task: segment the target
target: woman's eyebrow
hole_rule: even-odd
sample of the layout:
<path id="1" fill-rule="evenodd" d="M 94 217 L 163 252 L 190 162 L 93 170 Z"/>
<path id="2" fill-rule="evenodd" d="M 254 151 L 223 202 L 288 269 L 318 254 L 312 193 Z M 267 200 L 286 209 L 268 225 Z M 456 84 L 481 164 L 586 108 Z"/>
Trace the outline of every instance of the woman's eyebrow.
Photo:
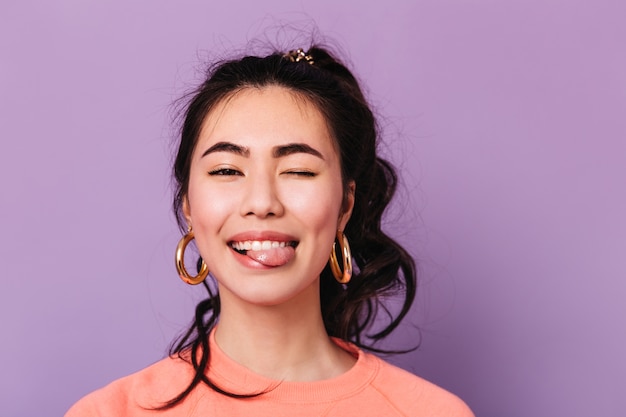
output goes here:
<path id="1" fill-rule="evenodd" d="M 320 152 L 308 145 L 303 143 L 290 143 L 290 144 L 278 146 L 274 147 L 273 152 L 273 157 L 278 158 L 297 153 L 304 153 L 312 155 L 324 160 L 323 156 Z"/>
<path id="2" fill-rule="evenodd" d="M 209 148 L 203 153 L 201 157 L 203 157 L 211 153 L 218 152 L 228 152 L 247 157 L 249 156 L 250 152 L 248 148 L 240 146 L 230 142 L 218 142 Z"/>

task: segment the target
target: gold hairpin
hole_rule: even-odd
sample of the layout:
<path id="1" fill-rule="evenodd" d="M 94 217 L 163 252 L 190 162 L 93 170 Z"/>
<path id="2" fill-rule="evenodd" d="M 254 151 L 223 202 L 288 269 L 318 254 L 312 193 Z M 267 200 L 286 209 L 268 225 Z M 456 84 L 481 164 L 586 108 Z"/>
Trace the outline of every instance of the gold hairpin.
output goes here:
<path id="1" fill-rule="evenodd" d="M 285 58 L 290 60 L 292 62 L 299 62 L 303 60 L 307 62 L 313 66 L 314 62 L 313 57 L 302 49 L 298 49 L 296 50 L 292 50 L 285 54 L 284 55 Z"/>

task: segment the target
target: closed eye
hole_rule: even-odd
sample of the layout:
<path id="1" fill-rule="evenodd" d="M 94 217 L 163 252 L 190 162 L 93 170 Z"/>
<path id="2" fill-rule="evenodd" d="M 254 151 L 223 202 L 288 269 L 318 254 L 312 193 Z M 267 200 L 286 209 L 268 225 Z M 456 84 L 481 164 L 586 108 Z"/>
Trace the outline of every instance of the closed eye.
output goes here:
<path id="1" fill-rule="evenodd" d="M 289 170 L 291 171 L 286 171 L 282 174 L 294 175 L 296 176 L 309 177 L 315 177 L 317 174 L 315 172 L 304 170 Z"/>
<path id="2" fill-rule="evenodd" d="M 209 172 L 209 175 L 214 176 L 242 176 L 243 174 L 239 171 L 235 169 L 229 168 L 222 168 L 214 170 L 213 170 Z"/>

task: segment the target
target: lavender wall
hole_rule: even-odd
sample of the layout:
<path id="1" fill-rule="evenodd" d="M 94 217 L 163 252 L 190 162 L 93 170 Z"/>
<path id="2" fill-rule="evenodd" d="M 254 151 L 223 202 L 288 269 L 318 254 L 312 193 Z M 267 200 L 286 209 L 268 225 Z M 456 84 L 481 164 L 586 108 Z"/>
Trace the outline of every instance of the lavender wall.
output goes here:
<path id="1" fill-rule="evenodd" d="M 172 253 L 179 236 L 169 211 L 170 103 L 197 79 L 194 70 L 207 50 L 240 46 L 276 20 L 299 23 L 312 19 L 344 47 L 382 116 L 390 139 L 386 152 L 404 170 L 401 204 L 396 205 L 389 228 L 420 258 L 422 277 L 419 301 L 411 320 L 423 329 L 423 343 L 419 351 L 392 360 L 461 395 L 480 416 L 619 416 L 626 407 L 626 328 L 626 189 L 626 28 L 623 2 L 603 0 L 568 0 L 363 2 L 359 9 L 333 1 L 98 1 L 37 1 L 5 2 L 0 6 L 0 179 L 2 218 L 0 245 L 1 285 L 0 408 L 2 416 L 61 415 L 79 396 L 161 358 L 170 340 L 189 321 L 198 290 L 186 287 L 174 274 Z M 409 343 L 404 330 L 392 342 Z"/>

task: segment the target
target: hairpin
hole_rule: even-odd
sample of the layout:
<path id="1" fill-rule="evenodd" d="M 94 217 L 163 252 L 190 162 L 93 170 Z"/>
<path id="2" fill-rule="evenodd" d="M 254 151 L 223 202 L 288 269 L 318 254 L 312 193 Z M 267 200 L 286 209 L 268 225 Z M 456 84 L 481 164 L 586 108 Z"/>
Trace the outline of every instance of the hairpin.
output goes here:
<path id="1" fill-rule="evenodd" d="M 299 62 L 304 60 L 313 66 L 314 62 L 313 57 L 302 49 L 298 49 L 296 50 L 292 50 L 287 53 L 283 55 L 286 59 L 288 59 L 292 62 Z"/>

